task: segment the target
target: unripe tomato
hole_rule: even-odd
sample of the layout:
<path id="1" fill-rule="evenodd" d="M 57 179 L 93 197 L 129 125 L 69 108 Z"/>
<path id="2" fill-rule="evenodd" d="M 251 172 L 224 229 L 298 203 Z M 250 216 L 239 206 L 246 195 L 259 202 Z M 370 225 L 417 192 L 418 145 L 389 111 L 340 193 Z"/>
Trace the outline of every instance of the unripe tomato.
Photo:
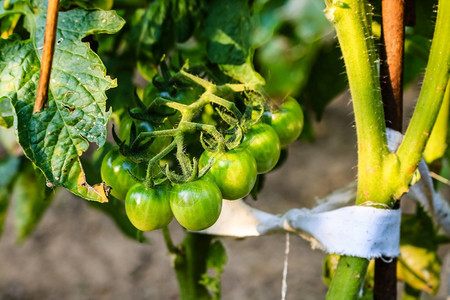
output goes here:
<path id="1" fill-rule="evenodd" d="M 114 148 L 106 154 L 102 162 L 101 169 L 101 175 L 102 179 L 107 185 L 111 187 L 111 195 L 120 200 L 125 200 L 128 190 L 138 182 L 127 172 L 129 171 L 138 178 L 144 178 L 146 174 L 146 168 L 145 164 L 138 164 L 121 155 L 118 148 Z"/>
<path id="2" fill-rule="evenodd" d="M 286 101 L 282 103 L 278 110 L 272 113 L 271 121 L 271 125 L 276 132 L 280 140 L 281 146 L 285 146 L 291 143 L 297 139 L 300 135 L 303 129 L 304 121 L 303 111 L 297 101 L 293 98 L 289 97 Z"/>
<path id="3" fill-rule="evenodd" d="M 217 220 L 220 215 L 222 207 L 222 196 L 220 191 L 216 184 L 212 181 L 201 179 L 198 180 L 173 186 L 170 199 L 170 205 L 173 213 L 178 222 L 184 227 L 189 230 L 196 231 L 205 229 L 213 225 Z"/>
<path id="4" fill-rule="evenodd" d="M 270 125 L 260 123 L 251 127 L 245 135 L 241 146 L 250 152 L 255 159 L 257 166 L 257 170 L 258 174 L 267 173 L 275 167 L 280 156 L 281 146 L 277 133 L 275 131 Z"/>
<path id="5" fill-rule="evenodd" d="M 143 183 L 138 183 L 131 188 L 126 195 L 125 206 L 127 215 L 132 224 L 138 229 L 142 231 L 149 231 L 161 228 L 168 225 L 173 220 L 173 214 L 170 205 L 170 186 L 166 185 L 157 186 L 153 188 L 147 188 Z"/>
<path id="6" fill-rule="evenodd" d="M 254 157 L 245 149 L 239 147 L 224 153 L 213 153 L 205 151 L 200 158 L 199 164 L 200 168 L 208 164 L 209 160 L 213 158 L 215 159 L 214 163 L 205 176 L 211 178 L 217 185 L 222 193 L 223 199 L 232 200 L 239 199 L 248 195 L 252 189 L 256 181 L 257 173 L 257 166 Z"/>

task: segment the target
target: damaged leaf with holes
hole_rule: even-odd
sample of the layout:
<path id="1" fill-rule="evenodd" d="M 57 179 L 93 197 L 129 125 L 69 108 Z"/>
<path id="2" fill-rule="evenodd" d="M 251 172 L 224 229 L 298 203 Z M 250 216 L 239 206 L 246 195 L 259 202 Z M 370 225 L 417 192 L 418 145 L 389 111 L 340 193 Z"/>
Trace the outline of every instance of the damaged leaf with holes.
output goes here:
<path id="1" fill-rule="evenodd" d="M 49 185 L 65 187 L 77 195 L 86 199 L 101 202 L 107 201 L 103 184 L 91 186 L 86 181 L 80 157 L 89 147 L 89 143 L 94 142 L 101 146 L 106 142 L 106 125 L 110 112 L 106 112 L 106 100 L 105 91 L 115 86 L 116 82 L 106 75 L 106 69 L 99 57 L 89 48 L 89 44 L 82 42 L 82 38 L 90 34 L 99 33 L 116 33 L 124 24 L 124 20 L 112 11 L 74 9 L 59 13 L 55 51 L 49 89 L 49 95 L 46 107 L 38 113 L 33 113 L 34 104 L 39 77 L 47 9 L 46 1 L 40 0 L 24 6 L 25 22 L 26 28 L 30 33 L 30 39 L 24 40 L 15 33 L 6 39 L 0 39 L 0 100 L 9 99 L 14 110 L 18 140 L 28 158 L 44 173 Z M 8 14 L 8 10 L 0 12 L 0 17 Z M 0 6 L 4 7 L 4 1 L 0 1 Z"/>

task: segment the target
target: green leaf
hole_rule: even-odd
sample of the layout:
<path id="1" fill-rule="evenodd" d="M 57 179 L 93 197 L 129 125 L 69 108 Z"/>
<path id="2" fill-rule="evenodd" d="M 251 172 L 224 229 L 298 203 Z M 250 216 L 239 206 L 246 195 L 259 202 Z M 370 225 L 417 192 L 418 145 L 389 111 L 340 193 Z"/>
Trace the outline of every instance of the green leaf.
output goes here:
<path id="1" fill-rule="evenodd" d="M 0 175 L 1 173 L 0 180 L 0 237 L 3 231 L 3 228 L 6 217 L 7 211 L 9 204 L 11 193 L 12 183 L 19 169 L 20 163 L 20 159 L 16 157 L 12 156 L 8 156 L 7 158 L 0 162 Z"/>
<path id="2" fill-rule="evenodd" d="M 31 39 L 22 41 L 14 35 L 5 40 L 0 40 L 0 98 L 9 98 L 14 107 L 19 142 L 28 158 L 43 172 L 50 184 L 67 188 L 77 195 L 89 200 L 107 202 L 103 184 L 91 186 L 86 182 L 84 172 L 79 157 L 89 148 L 89 141 L 103 146 L 106 138 L 106 125 L 110 112 L 106 112 L 106 90 L 115 86 L 115 81 L 110 79 L 105 73 L 105 68 L 99 57 L 81 39 L 87 35 L 95 33 L 114 33 L 123 26 L 123 21 L 114 11 L 88 11 L 77 9 L 59 13 L 55 52 L 49 90 L 49 97 L 47 105 L 41 112 L 33 114 L 33 110 L 40 69 L 40 58 L 43 44 L 46 15 L 46 8 L 41 0 L 32 14 L 27 15 L 26 23 L 31 33 Z"/>
<path id="3" fill-rule="evenodd" d="M 185 42 L 187 40 L 191 37 L 198 23 L 199 19 L 199 13 L 200 9 L 197 4 L 197 1 L 187 0 L 172 0 L 172 11 L 170 16 L 173 18 L 174 26 L 175 41 L 179 43 Z"/>
<path id="4" fill-rule="evenodd" d="M 220 69 L 227 75 L 240 82 L 250 83 L 264 85 L 264 79 L 254 70 L 253 63 L 253 56 L 254 50 L 251 44 L 253 28 L 251 12 L 247 2 L 238 0 L 224 1 L 226 0 L 208 1 L 207 9 L 208 13 L 204 27 L 204 35 L 208 38 L 207 49 L 208 57 L 211 62 L 218 64 Z"/>
<path id="5" fill-rule="evenodd" d="M 208 251 L 207 256 L 206 265 L 208 270 L 215 270 L 215 275 L 210 277 L 207 273 L 203 274 L 200 283 L 206 287 L 211 291 L 213 295 L 212 299 L 220 299 L 221 291 L 221 274 L 224 272 L 223 267 L 227 261 L 227 257 L 225 249 L 220 241 L 215 241 L 210 247 Z"/>
<path id="6" fill-rule="evenodd" d="M 419 206 L 415 215 L 406 215 L 402 216 L 401 229 L 400 248 L 401 254 L 398 260 L 398 278 L 418 290 L 422 290 L 434 295 L 438 291 L 440 283 L 440 269 L 441 263 L 437 254 L 437 240 L 436 229 L 430 216 Z"/>
<path id="7" fill-rule="evenodd" d="M 139 24 L 133 32 L 131 38 L 130 44 L 135 43 L 138 63 L 138 68 L 141 73 L 147 80 L 151 80 L 157 71 L 156 67 L 163 55 L 174 44 L 173 35 L 171 31 L 172 27 L 172 19 L 169 17 L 170 1 L 162 0 L 156 0 L 149 5 Z"/>
<path id="8" fill-rule="evenodd" d="M 51 202 L 54 191 L 51 189 L 46 187 L 46 179 L 39 170 L 35 170 L 30 162 L 25 159 L 21 171 L 14 184 L 12 195 L 14 207 L 14 211 L 16 230 L 17 240 L 22 241 L 29 236 L 38 224 L 44 213 Z"/>

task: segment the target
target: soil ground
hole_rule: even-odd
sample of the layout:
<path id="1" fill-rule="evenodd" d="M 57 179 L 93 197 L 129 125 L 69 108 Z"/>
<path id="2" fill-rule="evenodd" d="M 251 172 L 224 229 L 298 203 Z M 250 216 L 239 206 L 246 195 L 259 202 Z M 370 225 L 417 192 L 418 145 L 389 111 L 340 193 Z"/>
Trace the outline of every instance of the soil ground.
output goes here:
<path id="1" fill-rule="evenodd" d="M 0 244 L 0 299 L 164 299 L 178 299 L 177 285 L 160 231 L 147 233 L 150 244 L 140 244 L 128 239 L 121 234 L 110 219 L 98 211 L 90 209 L 85 202 L 64 191 L 59 191 L 56 198 L 32 236 L 20 246 L 15 242 L 13 222 L 9 216 Z M 290 146 L 288 159 L 283 167 L 269 174 L 264 188 L 255 206 L 272 213 L 283 213 L 291 208 L 312 207 L 317 197 L 322 197 L 354 180 L 356 175 L 356 136 L 352 125 L 353 119 L 348 95 L 344 95 L 329 106 L 321 123 L 315 124 L 316 139 L 315 143 L 297 142 Z M 228 256 L 222 286 L 222 300 L 256 299 L 280 299 L 285 246 L 285 235 L 271 235 L 262 237 L 237 240 L 229 238 L 223 239 Z M 287 299 L 317 300 L 324 299 L 327 289 L 321 278 L 324 253 L 310 248 L 309 243 L 296 236 L 291 236 L 287 283 Z M 443 285 L 438 296 L 432 299 L 446 299 L 447 279 L 444 273 Z M 181 239 L 182 233 L 178 225 L 173 221 L 171 228 L 177 241 Z"/>

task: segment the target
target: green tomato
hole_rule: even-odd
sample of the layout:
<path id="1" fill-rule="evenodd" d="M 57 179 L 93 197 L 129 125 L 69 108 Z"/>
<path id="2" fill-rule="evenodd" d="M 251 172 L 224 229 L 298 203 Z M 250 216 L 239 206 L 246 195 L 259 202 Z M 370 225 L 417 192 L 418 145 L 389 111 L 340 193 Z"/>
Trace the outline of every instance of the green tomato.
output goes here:
<path id="1" fill-rule="evenodd" d="M 206 151 L 201 155 L 199 163 L 200 168 L 204 167 L 212 159 L 214 159 L 214 163 L 205 176 L 211 178 L 217 185 L 222 193 L 223 199 L 232 200 L 239 199 L 248 195 L 252 189 L 256 181 L 257 173 L 257 165 L 253 156 L 245 149 L 239 147 L 224 153 L 210 153 Z"/>
<path id="2" fill-rule="evenodd" d="M 250 152 L 255 159 L 257 166 L 257 170 L 258 174 L 263 174 L 268 172 L 274 168 L 280 157 L 281 146 L 278 135 L 270 125 L 260 123 L 251 127 L 245 135 L 241 146 Z"/>
<path id="3" fill-rule="evenodd" d="M 110 194 L 119 200 L 124 200 L 129 189 L 138 182 L 128 173 L 128 171 L 138 178 L 144 178 L 146 174 L 146 168 L 145 164 L 138 164 L 120 154 L 118 148 L 114 148 L 106 154 L 102 162 L 101 169 L 101 175 L 102 179 L 111 189 Z"/>
<path id="4" fill-rule="evenodd" d="M 220 190 L 214 182 L 208 180 L 200 179 L 198 180 L 173 186 L 170 199 L 170 205 L 173 213 L 178 222 L 184 227 L 189 230 L 196 231 L 205 229 L 213 225 L 217 220 L 220 214 L 222 207 L 222 196 Z"/>
<path id="5" fill-rule="evenodd" d="M 153 188 L 147 188 L 143 183 L 138 183 L 129 190 L 126 196 L 125 207 L 127 215 L 132 224 L 138 229 L 142 231 L 149 231 L 161 228 L 166 226 L 173 220 L 173 214 L 170 205 L 170 187 L 166 185 L 157 186 Z"/>
<path id="6" fill-rule="evenodd" d="M 293 98 L 289 97 L 286 101 L 282 103 L 278 110 L 272 113 L 271 121 L 271 125 L 274 129 L 279 137 L 281 146 L 285 146 L 291 143 L 297 139 L 300 135 L 303 129 L 304 121 L 303 111 L 297 101 Z"/>

